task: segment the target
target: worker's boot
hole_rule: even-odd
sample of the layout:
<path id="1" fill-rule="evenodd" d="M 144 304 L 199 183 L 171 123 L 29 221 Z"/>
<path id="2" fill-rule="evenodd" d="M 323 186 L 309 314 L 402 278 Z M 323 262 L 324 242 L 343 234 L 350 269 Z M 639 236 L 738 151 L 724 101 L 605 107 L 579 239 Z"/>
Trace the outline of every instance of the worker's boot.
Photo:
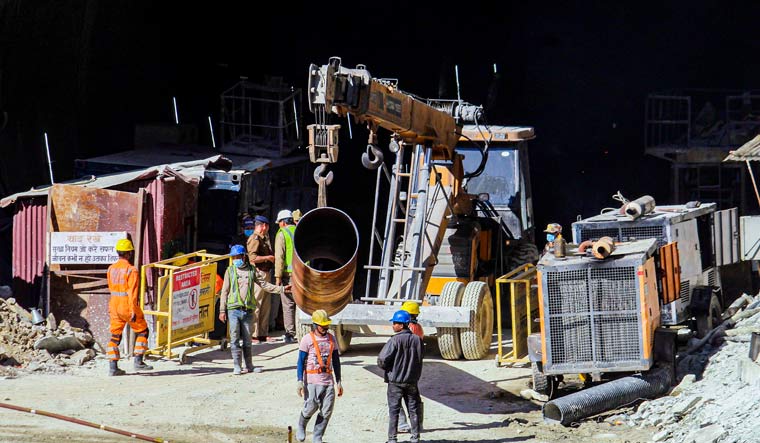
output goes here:
<path id="1" fill-rule="evenodd" d="M 243 350 L 243 358 L 244 362 L 245 372 L 250 373 L 254 372 L 254 367 L 252 361 L 252 349 L 249 347 L 244 347 Z"/>
<path id="2" fill-rule="evenodd" d="M 118 368 L 118 360 L 110 360 L 109 364 L 110 362 L 109 376 L 118 376 L 125 375 L 125 371 L 121 369 Z"/>
<path id="3" fill-rule="evenodd" d="M 242 350 L 238 349 L 234 349 L 230 352 L 232 352 L 233 362 L 233 375 L 240 375 L 241 373 L 241 364 Z"/>
<path id="4" fill-rule="evenodd" d="M 322 438 L 326 429 L 329 419 L 325 419 L 320 413 L 315 422 L 313 433 L 313 437 L 312 442 L 315 443 L 322 443 Z"/>
<path id="5" fill-rule="evenodd" d="M 135 355 L 134 358 L 134 369 L 137 370 L 152 370 L 153 366 L 145 364 L 143 359 L 143 355 Z"/>
<path id="6" fill-rule="evenodd" d="M 306 427 L 309 420 L 308 418 L 304 417 L 302 413 L 299 414 L 299 419 L 296 431 L 296 440 L 300 442 L 305 441 L 306 431 Z"/>

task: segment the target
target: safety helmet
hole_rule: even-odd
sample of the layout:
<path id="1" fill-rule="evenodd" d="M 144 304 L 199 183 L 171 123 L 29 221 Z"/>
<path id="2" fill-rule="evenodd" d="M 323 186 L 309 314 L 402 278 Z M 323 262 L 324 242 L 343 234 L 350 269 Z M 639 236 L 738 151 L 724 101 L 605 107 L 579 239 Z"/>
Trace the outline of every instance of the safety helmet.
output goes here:
<path id="1" fill-rule="evenodd" d="M 182 266 L 186 265 L 189 261 L 188 257 L 183 257 L 183 258 L 176 260 L 172 262 L 172 265 L 177 266 Z M 182 252 L 178 252 L 172 257 L 174 258 L 183 256 L 186 253 Z"/>
<path id="2" fill-rule="evenodd" d="M 402 305 L 401 309 L 407 312 L 412 315 L 419 315 L 420 311 L 418 303 L 411 301 L 407 301 L 402 304 Z"/>
<path id="3" fill-rule="evenodd" d="M 134 251 L 134 247 L 130 239 L 121 239 L 116 242 L 115 250 L 121 252 Z"/>
<path id="4" fill-rule="evenodd" d="M 234 245 L 231 247 L 230 254 L 231 256 L 242 255 L 244 255 L 246 251 L 245 250 L 244 246 L 240 245 Z"/>
<path id="5" fill-rule="evenodd" d="M 279 222 L 286 219 L 293 218 L 293 215 L 291 211 L 286 209 L 285 209 L 278 211 L 276 222 Z"/>
<path id="6" fill-rule="evenodd" d="M 562 231 L 562 227 L 560 224 L 556 223 L 548 223 L 544 232 L 551 233 L 561 233 Z"/>
<path id="7" fill-rule="evenodd" d="M 394 323 L 403 323 L 405 324 L 410 323 L 411 319 L 410 313 L 404 310 L 398 310 L 400 311 L 396 311 L 390 321 Z"/>
<path id="8" fill-rule="evenodd" d="M 331 324 L 331 320 L 325 310 L 320 309 L 313 312 L 312 317 L 312 323 L 322 326 L 327 326 Z"/>
<path id="9" fill-rule="evenodd" d="M 292 212 L 292 217 L 295 223 L 297 223 L 300 219 L 302 215 L 300 209 L 297 209 Z"/>
<path id="10" fill-rule="evenodd" d="M 251 217 L 247 215 L 244 218 L 243 216 L 242 223 L 243 227 L 254 227 L 255 225 L 255 223 L 254 218 Z"/>

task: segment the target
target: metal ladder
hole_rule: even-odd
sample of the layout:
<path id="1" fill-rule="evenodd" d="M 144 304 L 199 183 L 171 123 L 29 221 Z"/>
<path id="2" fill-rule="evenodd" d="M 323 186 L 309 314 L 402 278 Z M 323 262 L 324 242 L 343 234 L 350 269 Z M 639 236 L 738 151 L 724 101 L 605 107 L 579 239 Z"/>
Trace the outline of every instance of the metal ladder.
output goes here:
<path id="1" fill-rule="evenodd" d="M 445 201 L 448 208 L 448 197 L 442 187 L 435 187 L 432 200 L 430 194 L 431 148 L 417 145 L 409 163 L 403 163 L 405 144 L 397 144 L 395 163 L 390 173 L 384 165 L 378 169 L 373 213 L 372 234 L 367 271 L 366 293 L 363 301 L 379 301 L 390 302 L 409 299 L 421 299 L 424 289 L 420 286 L 423 280 L 422 273 L 428 271 L 430 264 L 422 264 L 429 252 L 433 257 L 437 253 L 436 242 L 431 239 L 427 229 L 440 230 L 440 225 L 431 225 L 431 202 Z M 377 221 L 380 198 L 381 175 L 385 175 L 390 185 L 384 230 L 382 236 L 378 231 Z M 371 280 L 372 271 L 379 271 L 379 276 L 376 296 L 370 296 Z M 382 248 L 380 265 L 372 265 L 375 242 L 379 243 Z M 394 261 L 396 254 L 395 239 L 400 226 L 403 234 L 398 250 L 401 255 L 395 264 Z M 401 195 L 405 179 L 406 196 L 405 205 L 401 205 Z M 443 192 L 438 194 L 439 189 Z"/>

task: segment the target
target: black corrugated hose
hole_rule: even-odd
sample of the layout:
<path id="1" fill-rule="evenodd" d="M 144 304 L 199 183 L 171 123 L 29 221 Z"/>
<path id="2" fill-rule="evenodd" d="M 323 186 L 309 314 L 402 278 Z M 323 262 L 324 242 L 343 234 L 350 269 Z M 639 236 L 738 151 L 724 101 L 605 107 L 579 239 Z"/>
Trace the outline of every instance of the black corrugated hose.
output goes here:
<path id="1" fill-rule="evenodd" d="M 545 403 L 542 409 L 544 420 L 551 423 L 558 423 L 567 426 L 584 418 L 623 406 L 632 403 L 638 399 L 651 399 L 666 393 L 671 387 L 671 371 L 664 368 L 656 368 L 639 375 L 629 376 L 601 384 Z"/>

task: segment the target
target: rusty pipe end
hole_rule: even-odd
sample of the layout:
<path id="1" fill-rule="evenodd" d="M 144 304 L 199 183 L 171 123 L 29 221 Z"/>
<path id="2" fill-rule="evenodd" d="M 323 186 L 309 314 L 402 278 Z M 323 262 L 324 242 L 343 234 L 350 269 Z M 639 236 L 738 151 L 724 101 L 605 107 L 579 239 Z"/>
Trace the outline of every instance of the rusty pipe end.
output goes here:
<path id="1" fill-rule="evenodd" d="M 607 258 L 615 249 L 614 240 L 610 237 L 602 237 L 597 241 L 593 243 L 592 248 L 592 252 L 595 257 L 601 259 Z"/>
<path id="2" fill-rule="evenodd" d="M 302 216 L 295 231 L 293 242 L 293 271 L 291 277 L 292 291 L 295 302 L 301 310 L 309 314 L 318 309 L 324 309 L 330 315 L 340 312 L 353 298 L 352 292 L 356 267 L 359 242 L 358 231 L 354 222 L 345 212 L 333 207 L 322 207 L 311 210 Z"/>

